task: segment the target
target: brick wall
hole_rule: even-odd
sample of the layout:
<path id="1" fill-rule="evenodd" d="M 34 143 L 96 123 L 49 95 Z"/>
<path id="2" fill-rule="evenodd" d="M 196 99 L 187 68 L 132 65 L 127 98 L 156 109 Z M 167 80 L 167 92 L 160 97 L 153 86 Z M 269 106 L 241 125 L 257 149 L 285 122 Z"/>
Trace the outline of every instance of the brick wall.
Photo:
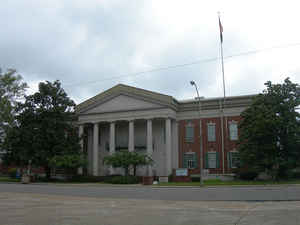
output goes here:
<path id="1" fill-rule="evenodd" d="M 205 164 L 205 154 L 211 151 L 218 152 L 220 157 L 219 158 L 219 168 L 213 169 L 209 169 L 209 174 L 222 174 L 223 170 L 223 163 L 222 146 L 221 117 L 215 117 L 211 118 L 202 118 L 202 126 L 203 156 L 203 164 Z M 179 167 L 182 168 L 183 166 L 183 157 L 184 153 L 189 152 L 195 152 L 197 155 L 198 167 L 191 170 L 191 174 L 200 174 L 200 149 L 199 126 L 199 119 L 193 119 L 191 120 L 183 120 L 179 121 Z M 228 168 L 227 155 L 228 152 L 236 149 L 237 145 L 237 141 L 231 141 L 229 138 L 229 123 L 233 121 L 239 123 L 242 117 L 239 116 L 235 116 L 231 117 L 227 117 L 224 121 L 224 165 L 225 173 L 231 173 L 232 169 Z M 216 126 L 216 141 L 212 142 L 208 142 L 207 127 L 207 123 L 214 123 Z M 185 126 L 189 123 L 194 126 L 194 141 L 190 143 L 185 141 Z M 225 122 L 225 121 L 227 121 L 227 126 Z"/>

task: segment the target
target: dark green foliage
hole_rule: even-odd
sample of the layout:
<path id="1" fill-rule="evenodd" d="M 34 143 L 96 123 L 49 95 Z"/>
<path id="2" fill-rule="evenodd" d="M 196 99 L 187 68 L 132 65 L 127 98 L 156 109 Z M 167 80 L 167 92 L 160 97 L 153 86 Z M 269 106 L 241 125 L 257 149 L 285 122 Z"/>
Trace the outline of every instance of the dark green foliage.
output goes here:
<path id="1" fill-rule="evenodd" d="M 290 178 L 296 179 L 300 179 L 300 172 L 298 171 L 299 172 L 294 172 L 292 173 L 292 177 Z"/>
<path id="2" fill-rule="evenodd" d="M 135 176 L 116 176 L 111 178 L 110 183 L 115 184 L 135 184 L 139 183 L 139 178 Z"/>
<path id="3" fill-rule="evenodd" d="M 85 183 L 91 183 L 100 182 L 104 182 L 105 178 L 106 177 L 100 176 L 88 176 L 78 175 L 74 175 L 76 176 L 72 176 L 68 181 L 72 182 Z"/>
<path id="4" fill-rule="evenodd" d="M 296 109 L 300 104 L 300 98 L 299 85 L 291 82 L 288 77 L 283 84 L 272 84 L 270 81 L 265 84 L 267 88 L 263 93 L 254 98 L 251 106 L 241 114 L 242 118 L 240 125 L 241 134 L 240 137 L 239 150 L 242 163 L 249 168 L 256 168 L 260 171 L 267 171 L 274 179 L 285 176 L 287 170 L 299 166 L 300 150 L 300 116 Z"/>
<path id="5" fill-rule="evenodd" d="M 30 160 L 33 167 L 44 167 L 48 180 L 50 176 L 51 167 L 55 166 L 65 168 L 75 168 L 82 164 L 82 158 L 85 158 L 81 153 L 77 128 L 73 125 L 74 116 L 73 111 L 75 104 L 67 95 L 65 91 L 61 87 L 60 81 L 52 82 L 39 83 L 39 91 L 32 95 L 26 96 L 24 103 L 19 103 L 17 109 L 18 114 L 16 117 L 17 122 L 12 128 L 8 130 L 7 136 L 4 143 L 5 148 L 8 152 L 5 157 L 5 161 L 11 163 L 21 166 L 26 166 Z"/>
<path id="6" fill-rule="evenodd" d="M 200 177 L 191 177 L 191 181 L 194 182 L 200 182 Z"/>
<path id="7" fill-rule="evenodd" d="M 49 165 L 52 167 L 61 168 L 59 169 L 64 169 L 68 176 L 69 175 L 70 176 L 76 174 L 77 172 L 77 168 L 86 166 L 87 164 L 87 160 L 80 154 L 70 152 L 72 153 L 61 155 L 55 156 L 50 160 Z"/>
<path id="8" fill-rule="evenodd" d="M 173 180 L 173 174 L 170 174 L 168 177 L 168 182 L 172 182 Z"/>
<path id="9" fill-rule="evenodd" d="M 61 183 L 66 181 L 63 179 L 56 178 L 50 177 L 50 178 L 39 176 L 35 176 L 35 182 L 46 182 Z"/>
<path id="10" fill-rule="evenodd" d="M 120 174 L 111 174 L 113 175 L 108 175 L 103 177 L 103 182 L 106 183 L 111 183 L 112 178 L 120 176 L 123 176 Z"/>
<path id="11" fill-rule="evenodd" d="M 258 176 L 258 172 L 253 170 L 252 171 L 250 170 L 248 171 L 243 171 L 239 173 L 238 174 L 238 178 L 242 180 L 253 180 Z"/>

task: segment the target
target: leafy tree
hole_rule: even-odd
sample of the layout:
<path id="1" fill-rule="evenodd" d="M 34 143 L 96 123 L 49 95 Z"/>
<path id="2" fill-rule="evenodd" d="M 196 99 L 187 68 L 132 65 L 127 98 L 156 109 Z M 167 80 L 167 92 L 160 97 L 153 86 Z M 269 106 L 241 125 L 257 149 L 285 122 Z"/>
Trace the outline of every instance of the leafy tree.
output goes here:
<path id="1" fill-rule="evenodd" d="M 143 166 L 148 165 L 153 163 L 153 160 L 148 156 L 143 154 L 135 153 L 137 152 L 132 152 L 131 163 L 131 164 L 133 168 L 133 175 L 136 176 L 136 171 L 138 166 Z"/>
<path id="2" fill-rule="evenodd" d="M 18 101 L 24 96 L 27 86 L 26 82 L 22 82 L 22 78 L 21 75 L 17 74 L 16 70 L 11 69 L 7 70 L 4 74 L 1 69 L 0 67 L 0 145 L 3 139 L 7 129 L 12 126 L 13 126 L 15 122 L 15 118 L 14 117 L 16 113 L 16 106 Z"/>
<path id="3" fill-rule="evenodd" d="M 123 168 L 125 172 L 125 176 L 128 176 L 130 168 L 134 168 L 134 177 L 136 174 L 136 169 L 138 166 L 147 165 L 151 164 L 153 160 L 148 156 L 143 154 L 140 154 L 135 152 L 121 151 L 122 152 L 117 152 L 110 156 L 106 156 L 104 159 L 104 163 L 107 165 L 110 165 L 115 168 L 119 167 Z"/>
<path id="4" fill-rule="evenodd" d="M 274 178 L 283 177 L 289 169 L 299 166 L 300 150 L 300 115 L 296 109 L 300 104 L 300 88 L 298 84 L 292 83 L 288 77 L 283 84 L 273 84 L 269 81 L 265 83 L 267 88 L 260 94 L 254 98 L 250 107 L 241 114 L 242 118 L 240 125 L 241 134 L 240 137 L 239 150 L 242 162 L 249 167 L 257 168 L 261 171 L 268 171 Z"/>
<path id="5" fill-rule="evenodd" d="M 80 149 L 79 139 L 77 129 L 73 124 L 74 116 L 73 112 L 75 104 L 67 95 L 65 91 L 63 90 L 59 81 L 52 82 L 39 83 L 39 91 L 31 95 L 25 97 L 25 102 L 18 104 L 17 124 L 13 128 L 9 130 L 7 137 L 4 144 L 9 154 L 4 158 L 8 162 L 15 162 L 22 166 L 26 165 L 30 159 L 33 166 L 40 166 L 44 168 L 46 173 L 47 178 L 50 178 L 51 167 L 56 158 L 62 160 L 63 156 L 72 155 L 78 155 L 82 157 Z"/>
<path id="6" fill-rule="evenodd" d="M 67 152 L 64 155 L 64 153 L 60 155 L 54 156 L 50 161 L 50 163 L 51 167 L 60 168 L 65 170 L 68 176 L 70 176 L 76 173 L 76 169 L 80 167 L 85 167 L 87 164 L 87 162 L 85 158 L 84 158 L 79 154 L 71 154 Z"/>

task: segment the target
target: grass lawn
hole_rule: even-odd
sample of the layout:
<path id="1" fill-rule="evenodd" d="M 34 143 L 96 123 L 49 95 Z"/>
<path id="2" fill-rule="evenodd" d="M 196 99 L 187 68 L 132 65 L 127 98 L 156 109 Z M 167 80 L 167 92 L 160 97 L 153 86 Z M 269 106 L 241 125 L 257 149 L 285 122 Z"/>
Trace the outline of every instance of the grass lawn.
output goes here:
<path id="1" fill-rule="evenodd" d="M 241 180 L 225 181 L 217 180 L 213 179 L 215 180 L 205 180 L 204 182 L 204 186 L 210 186 L 235 185 L 269 185 L 288 184 L 300 184 L 300 179 L 296 180 L 292 180 L 272 181 L 247 181 Z M 200 186 L 200 182 L 172 182 L 168 183 L 160 183 L 154 186 Z"/>

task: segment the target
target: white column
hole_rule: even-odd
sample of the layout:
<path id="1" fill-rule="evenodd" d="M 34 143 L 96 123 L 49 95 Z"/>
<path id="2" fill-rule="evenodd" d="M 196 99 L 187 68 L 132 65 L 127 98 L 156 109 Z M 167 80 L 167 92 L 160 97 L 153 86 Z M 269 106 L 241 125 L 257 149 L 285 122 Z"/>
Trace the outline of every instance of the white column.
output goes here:
<path id="1" fill-rule="evenodd" d="M 98 176 L 98 154 L 99 138 L 99 125 L 98 123 L 94 123 L 93 126 L 93 174 L 94 176 Z"/>
<path id="2" fill-rule="evenodd" d="M 111 122 L 110 125 L 110 143 L 109 154 L 112 155 L 115 153 L 115 122 Z M 114 169 L 111 165 L 110 170 L 110 174 L 113 174 L 114 173 Z"/>
<path id="3" fill-rule="evenodd" d="M 79 138 L 84 138 L 82 137 L 84 130 L 84 125 L 82 124 L 80 125 L 79 126 Z M 79 168 L 78 169 L 78 174 L 81 175 L 83 174 L 83 168 L 81 167 Z M 81 152 L 83 152 L 83 139 L 80 140 Z"/>
<path id="4" fill-rule="evenodd" d="M 170 175 L 172 172 L 172 161 L 171 144 L 171 119 L 169 118 L 167 118 L 165 123 L 166 135 L 166 176 Z"/>
<path id="5" fill-rule="evenodd" d="M 152 126 L 152 121 L 153 120 L 149 119 L 147 121 L 147 155 L 152 158 L 153 150 L 153 143 Z M 152 176 L 153 175 L 152 172 L 152 167 L 150 164 L 148 167 L 148 176 Z"/>
<path id="6" fill-rule="evenodd" d="M 175 119 L 172 124 L 172 144 L 172 168 L 177 168 L 179 167 L 178 156 L 179 158 L 178 147 L 178 142 L 179 138 L 178 133 L 178 123 Z"/>
<path id="7" fill-rule="evenodd" d="M 131 120 L 129 122 L 129 137 L 128 146 L 129 152 L 133 152 L 134 150 L 135 145 L 134 140 L 134 122 L 135 121 Z"/>

